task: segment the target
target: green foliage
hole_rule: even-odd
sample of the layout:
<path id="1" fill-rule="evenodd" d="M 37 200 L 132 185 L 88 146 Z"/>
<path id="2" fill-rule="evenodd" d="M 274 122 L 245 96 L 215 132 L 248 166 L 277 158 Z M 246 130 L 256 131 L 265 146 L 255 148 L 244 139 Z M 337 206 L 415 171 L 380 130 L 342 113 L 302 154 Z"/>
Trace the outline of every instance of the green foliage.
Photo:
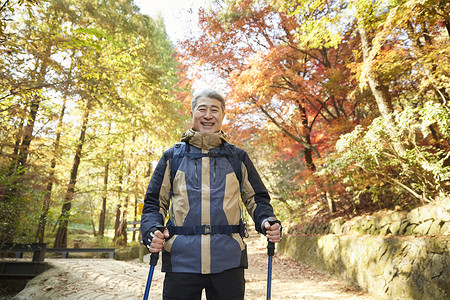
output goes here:
<path id="1" fill-rule="evenodd" d="M 19 243 L 24 241 L 24 243 L 34 239 L 34 228 L 35 224 L 34 220 L 38 218 L 40 206 L 39 201 L 42 194 L 27 185 L 23 177 L 25 170 L 21 169 L 16 174 L 11 174 L 7 167 L 1 167 L 0 172 L 0 243 L 5 242 L 11 242 L 14 235 L 14 241 Z"/>
<path id="2" fill-rule="evenodd" d="M 429 101 L 424 104 L 423 110 L 420 110 L 420 117 L 422 121 L 421 124 L 421 130 L 425 138 L 430 134 L 430 126 L 437 124 L 439 130 L 442 134 L 444 139 L 450 139 L 450 112 L 449 108 L 438 103 L 433 102 Z"/>
<path id="3" fill-rule="evenodd" d="M 345 184 L 347 192 L 353 195 L 353 200 L 357 201 L 362 193 L 369 193 L 373 202 L 389 198 L 393 199 L 401 198 L 405 207 L 418 201 L 427 202 L 449 194 L 450 189 L 450 153 L 448 148 L 427 143 L 423 138 L 429 136 L 429 127 L 437 123 L 443 133 L 448 132 L 448 126 L 450 119 L 450 115 L 447 108 L 439 103 L 427 102 L 424 107 L 408 108 L 394 115 L 398 125 L 394 129 L 380 116 L 366 129 L 358 125 L 353 132 L 341 136 L 336 146 L 339 157 L 328 162 L 321 171 L 323 175 L 329 175 Z M 398 140 L 407 146 L 407 150 L 403 153 L 397 153 L 391 136 L 387 134 L 390 129 L 398 133 Z M 438 115 L 441 119 L 433 119 Z M 417 140 L 423 141 L 418 144 Z"/>
<path id="4" fill-rule="evenodd" d="M 9 206 L 3 209 L 16 211 L 18 215 L 25 213 L 32 202 L 36 216 L 43 207 L 44 193 L 30 192 L 51 189 L 45 221 L 52 224 L 56 219 L 91 224 L 91 220 L 97 222 L 102 198 L 107 197 L 106 225 L 110 227 L 115 212 L 112 208 L 126 200 L 131 214 L 135 201 L 145 191 L 151 172 L 150 165 L 161 153 L 162 149 L 172 144 L 180 136 L 186 117 L 179 109 L 181 104 L 175 100 L 174 86 L 177 80 L 177 66 L 174 47 L 168 39 L 161 17 L 155 20 L 139 13 L 132 0 L 118 1 L 91 1 L 54 0 L 50 1 L 35 1 L 31 14 L 26 6 L 15 6 L 15 17 L 2 28 L 8 38 L 0 46 L 0 69 L 0 166 L 12 166 L 12 171 L 3 174 L 7 180 L 20 183 L 17 194 L 8 195 Z M 28 228 L 29 235 L 34 236 L 39 216 L 25 219 L 35 228 Z M 11 235 L 6 235 L 10 240 L 18 238 L 13 232 L 17 224 L 11 224 Z M 20 157 L 26 168 L 15 174 Z M 73 194 L 68 184 L 69 178 L 76 187 Z M 73 201 L 72 205 L 66 205 L 67 211 L 61 212 L 61 205 Z M 105 166 L 110 163 L 110 174 L 105 174 Z M 74 152 L 78 157 L 74 163 Z M 86 124 L 84 131 L 80 124 Z M 106 177 L 108 185 L 103 185 Z"/>

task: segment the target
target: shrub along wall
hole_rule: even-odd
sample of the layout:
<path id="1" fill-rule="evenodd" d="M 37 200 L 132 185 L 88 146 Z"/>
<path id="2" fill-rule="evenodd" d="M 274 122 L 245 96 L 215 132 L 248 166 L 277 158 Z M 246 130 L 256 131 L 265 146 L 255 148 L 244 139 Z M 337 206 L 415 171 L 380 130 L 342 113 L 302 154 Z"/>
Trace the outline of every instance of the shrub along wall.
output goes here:
<path id="1" fill-rule="evenodd" d="M 380 295 L 388 299 L 450 299 L 450 204 L 443 204 L 439 206 L 422 207 L 407 213 L 391 212 L 369 217 L 361 217 L 350 221 L 336 220 L 328 224 L 310 224 L 300 229 L 300 233 L 291 232 L 285 236 L 278 247 L 278 251 L 287 255 L 318 270 L 323 271 L 358 286 L 363 290 Z"/>

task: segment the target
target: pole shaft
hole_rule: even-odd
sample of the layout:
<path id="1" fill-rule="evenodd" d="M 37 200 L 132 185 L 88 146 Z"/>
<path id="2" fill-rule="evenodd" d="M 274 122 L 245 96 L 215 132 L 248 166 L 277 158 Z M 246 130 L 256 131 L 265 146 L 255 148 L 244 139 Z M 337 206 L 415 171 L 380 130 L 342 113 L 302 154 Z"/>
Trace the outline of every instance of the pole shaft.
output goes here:
<path id="1" fill-rule="evenodd" d="M 145 291 L 144 295 L 143 300 L 147 300 L 149 295 L 150 288 L 152 279 L 155 266 L 151 266 L 150 268 L 148 277 Z"/>
<path id="2" fill-rule="evenodd" d="M 271 298 L 271 283 L 272 265 L 272 260 L 273 256 L 269 256 L 268 259 L 268 270 L 267 287 L 267 300 L 270 300 Z"/>

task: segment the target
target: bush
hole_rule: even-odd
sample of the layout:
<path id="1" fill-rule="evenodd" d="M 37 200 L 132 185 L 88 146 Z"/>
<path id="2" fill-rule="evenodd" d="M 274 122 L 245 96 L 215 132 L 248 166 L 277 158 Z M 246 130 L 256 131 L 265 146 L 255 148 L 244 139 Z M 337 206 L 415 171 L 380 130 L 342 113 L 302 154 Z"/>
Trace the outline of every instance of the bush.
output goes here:
<path id="1" fill-rule="evenodd" d="M 450 170 L 450 154 L 448 144 L 450 137 L 450 114 L 447 108 L 437 103 L 429 102 L 422 107 L 414 108 L 408 108 L 394 115 L 396 122 L 396 127 L 392 128 L 382 117 L 376 118 L 367 129 L 359 125 L 350 133 L 341 136 L 336 145 L 338 157 L 328 160 L 319 172 L 320 176 L 327 176 L 332 179 L 333 184 L 340 183 L 345 186 L 346 192 L 350 194 L 354 202 L 358 202 L 367 195 L 375 203 L 381 201 L 385 207 L 396 205 L 409 206 L 431 201 L 449 194 Z M 405 150 L 400 152 L 394 143 L 401 143 Z M 397 132 L 396 141 L 387 132 Z"/>

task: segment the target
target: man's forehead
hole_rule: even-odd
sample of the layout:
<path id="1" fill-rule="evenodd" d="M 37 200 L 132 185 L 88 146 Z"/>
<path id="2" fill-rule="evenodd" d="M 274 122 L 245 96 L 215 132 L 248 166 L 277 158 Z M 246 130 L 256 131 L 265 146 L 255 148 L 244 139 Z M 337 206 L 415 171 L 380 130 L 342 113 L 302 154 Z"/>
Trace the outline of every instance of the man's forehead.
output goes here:
<path id="1" fill-rule="evenodd" d="M 198 107 L 210 106 L 213 107 L 220 107 L 220 105 L 212 104 L 205 103 L 201 103 L 196 106 Z"/>
<path id="2" fill-rule="evenodd" d="M 209 106 L 214 107 L 220 108 L 221 106 L 221 101 L 217 99 L 211 98 L 202 97 L 197 100 L 197 104 L 196 108 Z"/>

